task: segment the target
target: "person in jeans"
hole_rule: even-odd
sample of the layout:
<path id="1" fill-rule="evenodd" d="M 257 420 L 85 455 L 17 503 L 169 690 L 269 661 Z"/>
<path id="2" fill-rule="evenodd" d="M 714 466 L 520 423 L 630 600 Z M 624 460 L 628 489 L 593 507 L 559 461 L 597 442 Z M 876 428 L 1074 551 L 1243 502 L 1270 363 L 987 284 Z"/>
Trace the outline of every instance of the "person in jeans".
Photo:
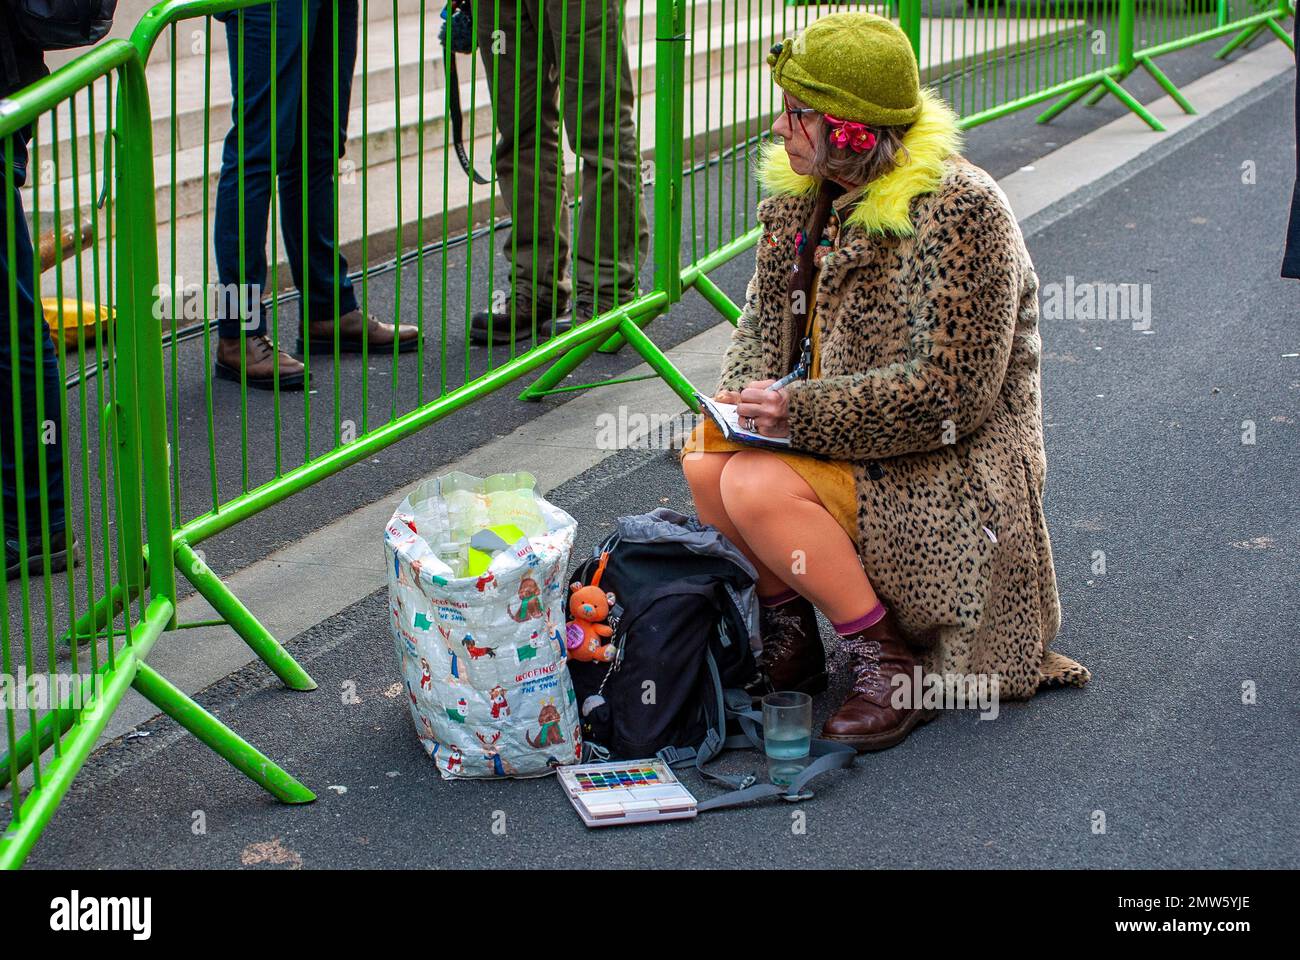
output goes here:
<path id="1" fill-rule="evenodd" d="M 578 321 L 633 299 L 637 293 L 637 267 L 648 259 L 650 244 L 649 224 L 639 191 L 640 149 L 632 112 L 636 94 L 629 65 L 622 0 L 551 0 L 523 5 L 519 21 L 513 0 L 474 0 L 477 44 L 489 84 L 498 60 L 494 95 L 498 136 L 495 157 L 496 190 L 508 205 L 516 202 L 504 249 L 514 262 L 503 283 L 513 284 L 515 338 L 530 338 L 535 317 L 539 335 L 567 329 L 574 292 Z M 580 159 L 583 180 L 577 226 L 576 277 L 567 275 L 571 251 L 567 177 L 561 189 L 557 168 L 560 117 L 558 97 L 563 80 L 564 127 L 571 147 Z M 482 311 L 471 319 L 471 339 L 486 344 L 490 320 L 493 342 L 511 341 L 511 308 L 492 313 Z M 504 53 L 493 53 L 496 30 L 504 44 Z M 540 139 L 537 111 L 539 83 L 541 87 Z M 542 38 L 541 63 L 538 59 L 538 33 Z"/>
<path id="2" fill-rule="evenodd" d="M 291 0 L 276 5 L 276 103 L 271 102 L 271 49 L 272 5 L 265 4 L 217 15 L 227 27 L 233 101 L 233 123 L 224 143 L 214 226 L 218 274 L 224 291 L 247 290 L 245 296 L 219 297 L 216 375 L 239 382 L 243 366 L 249 386 L 271 389 L 278 366 L 280 387 L 293 389 L 303 385 L 304 364 L 272 346 L 259 302 L 268 274 L 266 247 L 271 191 L 271 130 L 275 126 L 282 230 L 285 252 L 308 316 L 306 335 L 313 351 L 333 352 L 335 295 L 338 299 L 340 345 L 344 352 L 359 352 L 365 336 L 373 350 L 391 349 L 395 335 L 403 352 L 416 348 L 419 329 L 411 325 L 395 326 L 361 314 L 346 262 L 334 243 L 335 140 L 334 97 L 337 76 L 339 148 L 343 146 L 358 44 L 358 0 Z M 303 232 L 303 148 L 307 151 L 307 229 Z M 243 130 L 243 237 L 240 230 L 240 126 Z M 243 105 L 239 99 L 241 19 L 243 54 Z M 304 97 L 307 111 L 307 143 L 302 143 Z M 338 43 L 336 75 L 334 44 L 336 14 Z M 244 353 L 240 354 L 240 326 L 244 325 Z M 302 58 L 308 57 L 304 91 Z"/>
<path id="3" fill-rule="evenodd" d="M 62 426 L 59 401 L 63 388 L 58 355 L 42 313 L 37 314 L 33 245 L 19 190 L 27 179 L 29 126 L 8 138 L 0 137 L 0 461 L 3 496 L 6 579 L 20 574 L 19 503 L 24 509 L 29 573 L 42 571 L 41 516 L 42 490 L 47 490 L 51 572 L 65 570 L 78 545 L 67 537 L 63 484 Z M 0 3 L 0 100 L 48 74 L 41 51 L 12 40 L 17 34 L 7 7 Z M 14 433 L 13 377 L 17 376 L 21 411 L 17 440 Z M 36 420 L 37 378 L 43 390 L 43 423 Z M 17 454 L 20 447 L 23 461 L 23 486 L 18 489 Z M 45 458 L 45 488 L 40 485 L 39 462 Z M 14 247 L 14 259 L 9 259 L 10 240 Z M 42 361 L 37 369 L 37 344 Z M 16 334 L 17 354 L 11 349 Z M 9 217 L 13 218 L 12 238 L 9 227 Z"/>

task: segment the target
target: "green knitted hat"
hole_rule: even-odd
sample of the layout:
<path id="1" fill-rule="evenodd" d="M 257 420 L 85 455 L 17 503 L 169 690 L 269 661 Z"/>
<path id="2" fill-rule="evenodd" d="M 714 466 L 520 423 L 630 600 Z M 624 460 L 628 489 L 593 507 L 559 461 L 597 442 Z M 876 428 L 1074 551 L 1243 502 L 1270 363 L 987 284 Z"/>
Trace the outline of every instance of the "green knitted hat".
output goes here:
<path id="1" fill-rule="evenodd" d="M 921 113 L 918 65 L 906 35 L 889 20 L 866 12 L 844 12 L 827 15 L 808 25 L 797 37 L 789 38 L 774 46 L 767 58 L 775 83 L 819 112 L 871 125 L 910 125 Z"/>

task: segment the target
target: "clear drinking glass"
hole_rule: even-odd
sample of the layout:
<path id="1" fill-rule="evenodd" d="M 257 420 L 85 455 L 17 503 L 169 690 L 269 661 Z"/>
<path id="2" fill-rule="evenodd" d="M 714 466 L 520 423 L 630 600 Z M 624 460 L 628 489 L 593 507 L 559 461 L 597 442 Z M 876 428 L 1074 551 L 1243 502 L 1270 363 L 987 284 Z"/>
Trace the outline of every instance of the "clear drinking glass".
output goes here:
<path id="1" fill-rule="evenodd" d="M 768 759 L 769 778 L 773 784 L 788 786 L 802 771 L 809 760 L 812 722 L 812 697 L 806 693 L 791 691 L 779 691 L 763 696 L 762 703 L 765 753 Z"/>

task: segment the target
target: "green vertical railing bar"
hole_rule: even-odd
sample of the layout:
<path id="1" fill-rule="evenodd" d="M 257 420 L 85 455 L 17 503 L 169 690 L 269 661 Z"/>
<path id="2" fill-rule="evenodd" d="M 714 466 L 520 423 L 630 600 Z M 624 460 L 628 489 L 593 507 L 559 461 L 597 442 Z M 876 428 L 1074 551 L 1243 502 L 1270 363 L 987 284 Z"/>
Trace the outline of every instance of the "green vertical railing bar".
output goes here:
<path id="1" fill-rule="evenodd" d="M 271 255 L 269 260 L 271 279 L 271 339 L 277 358 L 281 349 L 279 278 L 279 212 L 278 208 L 279 164 L 278 80 L 279 74 L 278 49 L 278 0 L 270 7 L 269 46 L 270 101 L 274 119 L 270 126 L 269 198 Z M 277 476 L 283 471 L 282 448 L 280 370 L 278 361 L 272 369 L 272 402 L 273 424 L 274 469 Z M 208 232 L 205 218 L 205 238 Z M 306 188 L 304 184 L 303 191 L 305 198 Z"/>
<path id="2" fill-rule="evenodd" d="M 177 251 L 177 171 L 178 145 L 177 82 L 177 36 L 176 25 L 172 24 L 169 31 L 170 95 L 170 141 L 169 198 L 171 214 L 169 218 L 169 262 L 172 275 L 176 275 Z M 171 391 L 172 398 L 171 433 L 172 455 L 178 463 L 181 459 L 180 425 L 181 415 L 179 380 L 179 351 L 177 347 L 177 322 L 181 292 L 173 282 L 170 319 Z M 177 515 L 181 512 L 181 470 L 172 473 L 172 493 L 173 513 Z"/>
<path id="3" fill-rule="evenodd" d="M 919 62 L 921 57 L 920 42 L 920 19 L 921 13 L 920 0 L 899 0 L 900 18 L 900 26 L 907 37 L 913 51 Z"/>
<path id="4" fill-rule="evenodd" d="M 539 237 L 541 209 L 543 205 L 541 198 L 542 132 L 542 94 L 545 84 L 540 74 L 544 60 L 544 42 L 547 35 L 546 6 L 543 2 L 537 6 L 537 45 L 533 53 L 533 63 L 537 64 L 538 75 L 534 79 L 535 96 L 533 105 L 534 123 L 532 146 L 533 166 L 531 225 L 530 231 L 532 254 L 528 303 L 532 305 L 537 304 L 541 245 Z M 563 154 L 562 141 L 557 137 L 557 154 L 562 160 Z M 557 290 L 553 288 L 547 302 L 554 304 L 557 299 Z M 563 196 L 563 180 L 556 179 L 559 196 Z M 514 212 L 511 217 L 518 218 L 516 192 Z M 522 19 L 522 10 L 516 12 L 517 25 Z M 512 265 L 517 259 L 517 247 L 512 252 Z M 517 185 L 518 178 L 516 153 L 515 180 Z M 554 205 L 558 210 L 562 205 L 557 201 Z M 553 248 L 559 238 L 552 238 Z M 514 282 L 512 278 L 512 297 L 514 294 Z M 518 138 L 516 133 L 515 143 L 517 148 Z M 516 90 L 516 104 L 519 95 Z"/>
<path id="5" fill-rule="evenodd" d="M 247 327 L 250 293 L 248 278 L 247 249 L 245 143 L 245 13 L 237 13 L 235 117 L 237 132 L 237 169 L 238 235 L 238 285 L 240 380 L 240 442 L 241 490 L 245 493 L 249 488 L 248 439 L 248 389 L 246 364 L 242 360 L 247 354 Z"/>
<path id="6" fill-rule="evenodd" d="M 332 268 L 333 318 L 333 442 L 337 447 L 342 441 L 341 384 L 340 341 L 341 335 L 339 319 L 341 307 L 339 250 L 339 217 L 340 195 L 338 170 L 340 121 L 339 88 L 339 22 L 338 0 L 331 0 L 331 49 L 331 147 L 332 169 L 331 186 L 333 203 L 332 208 L 331 236 L 333 243 Z M 302 195 L 304 209 L 308 202 L 309 184 L 304 180 Z M 310 93 L 305 84 L 301 95 L 305 103 Z M 303 330 L 304 341 L 310 340 L 309 330 Z M 308 61 L 307 51 L 305 47 L 302 54 L 303 63 Z M 305 141 L 301 147 L 304 155 L 309 151 Z M 304 392 L 310 396 L 310 389 Z M 310 299 L 309 293 L 304 299 Z"/>
<path id="7" fill-rule="evenodd" d="M 213 400 L 211 330 L 210 325 L 205 323 L 203 329 L 203 344 L 205 425 L 208 444 L 209 483 L 212 509 L 216 510 L 219 505 L 219 496 L 216 453 L 214 404 Z M 203 289 L 208 290 L 210 285 L 209 264 L 211 253 L 211 231 L 204 228 L 202 246 L 202 267 Z M 204 25 L 204 76 L 211 76 L 212 56 L 212 18 L 206 15 Z M 211 84 L 205 84 L 203 103 L 203 144 L 209 143 L 211 135 Z M 211 223 L 210 191 L 203 190 L 202 221 L 205 226 Z M 210 183 L 210 165 L 209 152 L 205 150 L 203 154 L 203 183 Z M 147 59 L 147 51 L 141 53 L 142 59 Z M 277 465 L 279 451 L 277 445 Z"/>
<path id="8" fill-rule="evenodd" d="M 301 25 L 298 58 L 300 62 L 299 91 L 300 127 L 298 133 L 298 153 L 301 159 L 300 176 L 300 213 L 303 242 L 300 269 L 308 293 L 299 300 L 299 323 L 302 334 L 304 375 L 303 393 L 304 462 L 311 459 L 311 388 L 312 384 L 310 323 L 311 319 L 311 279 L 309 244 L 305 241 L 310 235 L 309 207 L 308 196 L 310 177 L 309 125 L 308 121 L 310 37 L 308 31 L 309 17 L 308 0 L 302 0 L 300 14 Z"/>
<path id="9" fill-rule="evenodd" d="M 655 253 L 654 290 L 666 294 L 669 305 L 678 302 L 682 294 L 680 268 L 681 213 L 686 37 L 682 0 L 659 0 L 656 6 L 656 105 L 654 221 L 659 226 L 654 235 Z"/>

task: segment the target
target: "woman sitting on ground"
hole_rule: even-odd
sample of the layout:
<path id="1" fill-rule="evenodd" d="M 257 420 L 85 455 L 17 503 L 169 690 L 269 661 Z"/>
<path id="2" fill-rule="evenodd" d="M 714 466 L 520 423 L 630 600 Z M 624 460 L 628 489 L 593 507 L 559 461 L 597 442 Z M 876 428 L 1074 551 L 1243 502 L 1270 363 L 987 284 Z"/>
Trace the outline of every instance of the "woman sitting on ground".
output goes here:
<path id="1" fill-rule="evenodd" d="M 909 697 L 915 668 L 993 684 L 1002 698 L 1028 698 L 1043 686 L 1087 683 L 1089 672 L 1049 646 L 1060 626 L 1060 609 L 1042 500 L 1046 468 L 1040 398 L 1037 278 L 1006 196 L 987 173 L 960 157 L 957 118 L 937 96 L 920 88 L 916 60 L 904 34 L 887 20 L 863 12 L 823 16 L 767 57 L 786 103 L 771 132 L 784 143 L 764 143 L 759 175 L 770 195 L 757 205 L 764 232 L 742 314 L 724 359 L 717 400 L 736 403 L 742 428 L 791 441 L 791 453 L 727 442 L 711 420 L 700 423 L 683 449 L 682 463 L 701 520 L 722 530 L 755 564 L 763 609 L 760 672 L 750 691 L 827 689 L 827 669 L 813 606 L 831 620 L 850 665 L 853 687 L 847 700 L 825 723 L 822 735 L 869 751 L 893 746 L 935 713 Z M 765 388 L 799 366 L 804 376 L 777 391 Z"/>

